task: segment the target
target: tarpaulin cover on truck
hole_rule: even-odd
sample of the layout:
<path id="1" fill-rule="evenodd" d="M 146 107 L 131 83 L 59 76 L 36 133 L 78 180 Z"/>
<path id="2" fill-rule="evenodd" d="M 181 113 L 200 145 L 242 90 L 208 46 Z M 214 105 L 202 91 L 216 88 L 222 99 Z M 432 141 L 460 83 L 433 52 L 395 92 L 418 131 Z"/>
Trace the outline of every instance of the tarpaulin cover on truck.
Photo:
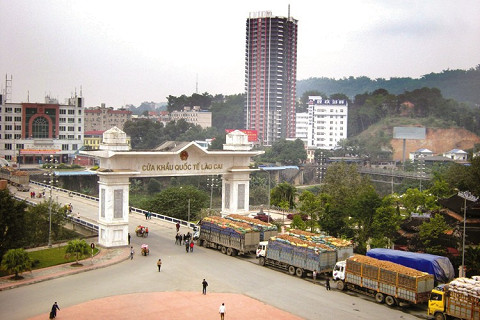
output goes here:
<path id="1" fill-rule="evenodd" d="M 446 257 L 428 254 L 388 249 L 376 248 L 368 251 L 365 255 L 378 259 L 392 262 L 434 275 L 436 281 L 443 283 L 446 283 L 452 280 L 455 276 L 455 272 L 453 266 L 448 258 Z"/>

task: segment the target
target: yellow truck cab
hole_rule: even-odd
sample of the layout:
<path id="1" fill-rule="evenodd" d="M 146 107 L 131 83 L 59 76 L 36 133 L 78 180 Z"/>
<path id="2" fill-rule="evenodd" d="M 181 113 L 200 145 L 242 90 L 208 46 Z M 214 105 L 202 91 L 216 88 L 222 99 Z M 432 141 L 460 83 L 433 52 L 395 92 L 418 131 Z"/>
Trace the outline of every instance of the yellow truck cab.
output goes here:
<path id="1" fill-rule="evenodd" d="M 435 320 L 441 320 L 445 319 L 444 310 L 445 312 L 445 298 L 444 285 L 442 285 L 435 287 L 431 292 L 430 297 L 428 303 L 428 315 L 434 316 Z"/>

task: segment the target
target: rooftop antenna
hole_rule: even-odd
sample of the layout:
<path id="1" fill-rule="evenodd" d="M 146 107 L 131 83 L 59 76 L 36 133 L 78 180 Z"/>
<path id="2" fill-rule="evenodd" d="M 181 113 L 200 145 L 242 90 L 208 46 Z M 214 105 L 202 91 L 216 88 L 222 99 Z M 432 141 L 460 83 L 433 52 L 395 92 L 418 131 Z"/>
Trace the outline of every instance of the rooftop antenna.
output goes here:
<path id="1" fill-rule="evenodd" d="M 288 20 L 290 20 L 290 4 L 288 4 Z"/>

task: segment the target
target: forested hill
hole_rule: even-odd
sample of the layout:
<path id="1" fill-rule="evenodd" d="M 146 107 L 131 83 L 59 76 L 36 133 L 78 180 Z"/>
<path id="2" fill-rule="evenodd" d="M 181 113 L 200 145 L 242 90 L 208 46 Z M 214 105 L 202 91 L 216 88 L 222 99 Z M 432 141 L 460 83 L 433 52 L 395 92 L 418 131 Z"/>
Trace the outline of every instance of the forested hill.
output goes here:
<path id="1" fill-rule="evenodd" d="M 440 89 L 444 98 L 450 98 L 459 102 L 463 102 L 479 106 L 480 104 L 480 64 L 468 70 L 445 70 L 440 73 L 431 73 L 415 79 L 409 77 L 405 78 L 375 79 L 371 79 L 367 77 L 352 77 L 340 79 L 322 78 L 313 78 L 297 81 L 297 94 L 300 98 L 305 91 L 318 91 L 324 93 L 329 96 L 336 93 L 342 93 L 353 99 L 355 95 L 367 92 L 372 92 L 380 88 L 386 89 L 389 93 L 396 94 L 401 94 L 407 91 L 411 91 L 425 87 Z"/>

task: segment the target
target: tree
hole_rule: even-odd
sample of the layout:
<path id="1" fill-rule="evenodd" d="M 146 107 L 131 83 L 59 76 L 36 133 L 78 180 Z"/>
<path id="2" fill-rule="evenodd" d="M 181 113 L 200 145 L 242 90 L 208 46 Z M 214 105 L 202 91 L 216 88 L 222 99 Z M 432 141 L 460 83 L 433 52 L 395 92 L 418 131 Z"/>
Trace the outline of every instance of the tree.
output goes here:
<path id="1" fill-rule="evenodd" d="M 301 215 L 295 214 L 293 218 L 291 223 L 290 226 L 293 229 L 306 230 L 306 225 L 302 218 L 301 219 Z"/>
<path id="2" fill-rule="evenodd" d="M 18 275 L 24 271 L 31 270 L 31 266 L 32 264 L 27 252 L 23 249 L 9 249 L 3 256 L 1 264 L 3 269 L 10 273 L 15 273 L 14 279 L 16 280 L 24 278 Z"/>
<path id="3" fill-rule="evenodd" d="M 190 220 L 195 220 L 197 216 L 199 216 L 201 209 L 207 207 L 209 203 L 209 194 L 190 185 L 184 185 L 180 187 L 179 186 L 166 188 L 156 195 L 147 204 L 147 210 L 160 213 L 171 217 L 186 220 L 188 219 L 189 202 L 190 204 Z"/>
<path id="4" fill-rule="evenodd" d="M 25 201 L 19 201 L 15 200 L 7 189 L 4 190 L 0 190 L 0 258 L 10 249 L 27 244 L 25 240 L 26 226 L 25 219 L 27 204 Z"/>
<path id="5" fill-rule="evenodd" d="M 260 156 L 258 159 L 259 161 L 270 162 L 279 162 L 286 165 L 298 165 L 303 163 L 307 158 L 307 154 L 304 147 L 304 143 L 299 139 L 294 140 L 296 141 L 288 141 L 283 139 L 275 142 L 271 147 L 266 150 L 264 155 Z"/>
<path id="6" fill-rule="evenodd" d="M 480 274 L 480 247 L 467 247 L 465 253 L 465 265 L 467 270 L 467 276 L 472 276 Z"/>
<path id="7" fill-rule="evenodd" d="M 446 235 L 446 231 L 450 229 L 450 226 L 446 222 L 443 216 L 439 214 L 435 214 L 433 218 L 430 219 L 430 221 L 422 223 L 419 228 L 419 236 L 422 243 L 427 253 L 438 255 L 446 255 L 446 247 L 454 245 L 454 239 L 450 236 Z"/>
<path id="8" fill-rule="evenodd" d="M 76 260 L 75 264 L 79 265 L 78 264 L 79 257 L 83 257 L 89 253 L 89 247 L 85 240 L 75 239 L 69 241 L 66 248 L 66 257 L 68 258 L 72 255 L 74 254 Z"/>
<path id="9" fill-rule="evenodd" d="M 280 207 L 284 208 L 286 203 L 287 208 L 284 209 L 291 209 L 295 208 L 296 203 L 295 205 L 296 188 L 292 185 L 286 182 L 283 182 L 274 187 L 271 191 L 271 198 L 270 196 L 271 205 Z M 283 207 L 281 206 L 283 202 Z"/>
<path id="10" fill-rule="evenodd" d="M 310 217 L 306 224 L 310 227 L 310 231 L 313 232 L 315 231 L 316 223 L 319 217 L 319 213 L 322 211 L 321 202 L 321 197 L 315 196 L 312 192 L 308 191 L 303 191 L 299 198 L 300 202 L 299 210 L 302 214 L 306 214 Z"/>
<path id="11" fill-rule="evenodd" d="M 25 224 L 23 227 L 25 230 L 25 237 L 30 245 L 41 245 L 48 242 L 49 228 L 49 222 L 50 216 L 49 211 L 50 204 L 48 200 L 45 200 L 34 206 L 30 206 L 25 216 Z M 52 235 L 52 240 L 61 239 L 63 232 L 63 227 L 66 222 L 67 211 L 65 206 L 61 206 L 56 202 L 52 200 L 51 207 L 51 215 L 52 221 L 51 225 Z"/>

